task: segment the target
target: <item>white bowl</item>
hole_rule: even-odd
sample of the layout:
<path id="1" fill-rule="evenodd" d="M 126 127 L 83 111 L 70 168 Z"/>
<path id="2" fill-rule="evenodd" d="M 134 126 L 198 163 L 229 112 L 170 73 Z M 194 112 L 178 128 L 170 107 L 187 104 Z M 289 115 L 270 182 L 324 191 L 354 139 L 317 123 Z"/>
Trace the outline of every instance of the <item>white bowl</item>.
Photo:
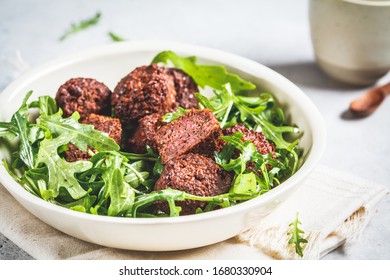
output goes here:
<path id="1" fill-rule="evenodd" d="M 78 76 L 95 78 L 113 89 L 117 82 L 135 67 L 148 64 L 157 53 L 164 50 L 171 50 L 183 56 L 196 55 L 200 63 L 225 65 L 228 69 L 255 83 L 259 88 L 274 94 L 282 104 L 286 104 L 293 121 L 304 132 L 301 143 L 306 153 L 306 160 L 297 173 L 274 189 L 259 197 L 232 207 L 196 215 L 168 218 L 128 218 L 99 216 L 78 212 L 49 203 L 31 194 L 21 187 L 7 172 L 4 167 L 0 165 L 0 181 L 18 202 L 33 214 L 44 222 L 65 233 L 86 241 L 110 247 L 135 250 L 158 251 L 180 250 L 204 246 L 224 240 L 239 234 L 248 224 L 251 214 L 268 212 L 291 194 L 312 171 L 322 156 L 325 145 L 325 130 L 321 115 L 309 98 L 294 84 L 276 72 L 256 62 L 228 53 L 207 48 L 170 42 L 143 41 L 116 43 L 79 52 L 53 61 L 29 71 L 9 85 L 0 96 L 0 120 L 7 121 L 18 108 L 27 91 L 34 90 L 32 101 L 40 95 L 50 95 L 54 96 L 59 86 L 69 79 Z"/>

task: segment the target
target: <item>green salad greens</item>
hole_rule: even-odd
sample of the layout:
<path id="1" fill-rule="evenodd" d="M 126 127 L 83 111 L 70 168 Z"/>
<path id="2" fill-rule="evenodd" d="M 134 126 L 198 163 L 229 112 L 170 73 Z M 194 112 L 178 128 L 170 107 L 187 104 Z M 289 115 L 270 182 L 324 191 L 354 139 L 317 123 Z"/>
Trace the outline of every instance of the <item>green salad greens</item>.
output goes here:
<path id="1" fill-rule="evenodd" d="M 158 154 L 148 147 L 146 154 L 137 154 L 121 151 L 115 141 L 93 127 L 79 122 L 79 116 L 77 112 L 66 118 L 51 96 L 42 96 L 29 103 L 32 92 L 27 93 L 20 107 L 13 115 L 9 122 L 0 122 L 0 141 L 8 147 L 12 147 L 11 142 L 18 142 L 14 148 L 9 148 L 10 159 L 3 159 L 2 163 L 15 180 L 25 189 L 36 196 L 50 202 L 74 210 L 99 215 L 130 217 L 163 217 L 169 215 L 156 211 L 152 205 L 157 201 L 166 200 L 170 211 L 169 216 L 179 216 L 181 208 L 174 203 L 188 199 L 208 202 L 206 209 L 198 209 L 197 213 L 210 211 L 216 208 L 228 207 L 261 195 L 276 187 L 296 172 L 300 165 L 302 151 L 299 147 L 299 133 L 298 128 L 289 124 L 282 108 L 272 94 L 258 92 L 254 84 L 244 80 L 236 74 L 228 73 L 224 66 L 208 65 L 199 65 L 195 57 L 181 57 L 170 51 L 165 51 L 158 54 L 152 62 L 180 69 L 192 77 L 201 88 L 209 87 L 216 93 L 211 99 L 200 93 L 195 94 L 201 109 L 206 108 L 212 110 L 223 129 L 240 123 L 253 130 L 264 133 L 265 137 L 275 146 L 275 154 L 260 154 L 252 142 L 242 140 L 243 135 L 239 132 L 221 138 L 226 144 L 221 151 L 215 153 L 215 162 L 227 171 L 233 172 L 234 178 L 229 193 L 208 197 L 197 196 L 170 188 L 154 192 L 154 186 L 164 169 Z M 66 161 L 63 154 L 71 143 L 82 151 L 87 151 L 91 156 L 90 160 Z M 186 113 L 187 109 L 180 108 L 176 111 L 162 116 L 162 121 L 169 122 L 176 120 Z"/>

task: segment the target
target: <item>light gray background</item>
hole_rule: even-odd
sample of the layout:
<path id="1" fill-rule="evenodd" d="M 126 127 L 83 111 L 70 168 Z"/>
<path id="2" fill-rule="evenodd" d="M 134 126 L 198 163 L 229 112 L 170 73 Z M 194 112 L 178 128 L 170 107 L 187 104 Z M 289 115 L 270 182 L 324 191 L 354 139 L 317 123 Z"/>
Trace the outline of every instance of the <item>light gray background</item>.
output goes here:
<path id="1" fill-rule="evenodd" d="M 30 0 L 0 0 L 0 92 L 24 69 L 36 66 L 56 57 L 89 47 L 109 43 L 108 31 L 112 31 L 129 40 L 155 39 L 170 40 L 217 48 L 240 55 L 264 64 L 285 76 L 302 88 L 318 107 L 324 117 L 328 134 L 328 143 L 326 152 L 321 163 L 390 186 L 390 150 L 389 146 L 390 128 L 390 100 L 385 101 L 375 114 L 365 119 L 351 120 L 345 111 L 352 99 L 365 92 L 368 88 L 355 88 L 341 84 L 325 76 L 316 66 L 310 39 L 310 30 L 308 20 L 308 0 L 224 0 L 193 0 L 189 1 L 171 0 L 158 1 L 148 0 L 80 0 L 74 1 Z M 328 259 L 390 259 L 390 199 L 388 195 L 372 219 L 359 242 L 341 247 L 324 258 Z M 93 16 L 99 10 L 103 15 L 98 25 L 73 36 L 62 42 L 57 40 L 71 24 Z M 26 259 L 31 258 L 0 233 L 0 259 Z M 389 74 L 379 82 L 390 81 Z"/>

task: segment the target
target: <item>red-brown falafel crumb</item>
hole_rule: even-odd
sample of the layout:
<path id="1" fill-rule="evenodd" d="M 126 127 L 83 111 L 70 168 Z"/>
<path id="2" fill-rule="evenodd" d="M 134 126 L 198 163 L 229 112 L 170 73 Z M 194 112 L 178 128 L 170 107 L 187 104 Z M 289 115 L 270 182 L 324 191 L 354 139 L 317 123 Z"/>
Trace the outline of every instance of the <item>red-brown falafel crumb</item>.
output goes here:
<path id="1" fill-rule="evenodd" d="M 197 85 L 193 79 L 188 75 L 184 72 L 178 69 L 174 68 L 167 68 L 167 73 L 173 77 L 174 84 L 176 92 L 176 98 L 175 107 L 179 106 L 187 109 L 192 108 L 198 108 L 198 101 L 195 96 L 195 93 L 199 91 Z"/>
<path id="2" fill-rule="evenodd" d="M 102 83 L 90 78 L 72 78 L 59 87 L 55 99 L 58 105 L 63 111 L 63 116 L 68 117 L 76 111 L 80 113 L 80 119 L 83 119 L 92 113 L 103 115 L 109 115 L 111 110 L 110 102 L 111 92 L 109 88 Z"/>
<path id="3" fill-rule="evenodd" d="M 156 183 L 154 190 L 162 190 L 168 187 L 198 196 L 214 196 L 229 192 L 233 176 L 232 174 L 224 170 L 211 159 L 202 155 L 189 153 L 173 159 L 166 163 L 164 170 Z M 174 203 L 182 208 L 180 215 L 184 215 L 195 214 L 196 209 L 199 208 L 204 209 L 208 202 L 203 202 L 191 200 L 187 200 Z M 169 213 L 169 208 L 166 201 L 160 201 L 156 203 L 156 208 L 166 213 Z"/>
<path id="4" fill-rule="evenodd" d="M 151 65 L 138 67 L 131 72 L 120 81 L 115 88 L 111 96 L 111 104 L 115 112 L 115 115 L 121 119 L 122 123 L 131 124 L 132 121 L 136 121 L 145 116 L 155 113 L 160 113 L 162 114 L 171 110 L 175 102 L 176 93 L 172 76 L 166 73 L 165 69 L 153 64 Z"/>
<path id="5" fill-rule="evenodd" d="M 201 110 L 192 109 L 190 111 L 176 120 L 169 123 L 157 130 L 155 140 L 156 138 L 157 147 L 163 163 L 184 154 L 194 150 L 205 155 L 213 155 L 214 151 L 220 149 L 220 145 L 216 145 L 220 136 L 222 135 L 222 131 L 218 122 L 211 110 L 207 109 Z"/>
<path id="6" fill-rule="evenodd" d="M 128 147 L 127 147 L 130 152 L 137 153 L 146 153 L 146 145 L 148 145 L 153 151 L 157 152 L 156 135 L 156 131 L 165 124 L 161 120 L 161 114 L 157 113 L 143 117 L 139 120 L 138 125 L 130 136 L 128 142 Z"/>
<path id="7" fill-rule="evenodd" d="M 94 125 L 94 129 L 99 130 L 108 134 L 108 137 L 112 138 L 119 146 L 121 144 L 122 134 L 122 128 L 121 123 L 119 119 L 106 116 L 103 116 L 95 114 L 91 114 L 81 121 L 81 123 L 86 124 Z M 68 149 L 64 152 L 65 160 L 69 162 L 73 162 L 79 160 L 89 160 L 91 157 L 89 150 L 96 154 L 97 151 L 88 147 L 86 151 L 82 151 L 72 144 L 68 144 Z"/>
<path id="8" fill-rule="evenodd" d="M 64 153 L 64 157 L 67 162 L 74 162 L 80 160 L 90 160 L 91 156 L 89 152 L 90 151 L 92 151 L 94 153 L 98 152 L 97 151 L 88 147 L 87 146 L 87 151 L 81 151 L 78 147 L 73 144 L 69 143 L 67 149 Z"/>
<path id="9" fill-rule="evenodd" d="M 274 145 L 267 140 L 262 132 L 257 132 L 253 130 L 248 129 L 242 124 L 237 124 L 232 127 L 223 130 L 223 135 L 232 135 L 236 132 L 240 132 L 243 134 L 242 141 L 251 141 L 255 146 L 258 152 L 262 154 L 267 154 L 271 153 L 273 158 L 276 158 L 275 149 Z M 254 172 L 260 176 L 262 176 L 262 172 L 255 169 L 255 162 L 248 162 L 246 166 L 248 170 Z M 266 165 L 267 169 L 269 170 L 272 168 L 270 165 Z"/>
<path id="10" fill-rule="evenodd" d="M 275 149 L 273 144 L 272 144 L 267 140 L 262 132 L 258 132 L 247 128 L 242 124 L 237 124 L 233 126 L 234 127 L 224 129 L 222 134 L 230 136 L 234 134 L 235 132 L 239 132 L 243 134 L 242 141 L 251 141 L 256 147 L 259 153 L 263 154 L 274 153 Z"/>
<path id="11" fill-rule="evenodd" d="M 121 144 L 122 134 L 122 126 L 120 120 L 121 119 L 104 116 L 103 116 L 95 114 L 91 114 L 88 116 L 83 120 L 81 122 L 85 124 L 89 124 L 94 126 L 94 129 L 99 130 L 108 134 L 108 136 L 114 140 L 119 145 Z"/>

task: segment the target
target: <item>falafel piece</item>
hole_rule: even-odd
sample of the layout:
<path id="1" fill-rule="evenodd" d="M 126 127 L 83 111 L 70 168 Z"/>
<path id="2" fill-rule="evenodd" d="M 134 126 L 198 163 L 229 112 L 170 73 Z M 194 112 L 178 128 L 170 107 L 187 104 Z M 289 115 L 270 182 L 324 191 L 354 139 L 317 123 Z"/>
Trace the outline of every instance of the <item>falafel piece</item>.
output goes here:
<path id="1" fill-rule="evenodd" d="M 122 134 L 122 128 L 121 123 L 119 119 L 106 116 L 103 116 L 95 114 L 91 114 L 81 121 L 81 123 L 86 124 L 94 125 L 94 129 L 99 130 L 108 134 L 108 137 L 112 138 L 119 146 L 121 144 Z M 91 157 L 89 151 L 95 153 L 98 151 L 89 147 L 88 146 L 87 151 L 82 151 L 76 146 L 70 143 L 69 143 L 68 148 L 64 153 L 66 161 L 71 162 L 82 160 L 89 160 Z"/>
<path id="2" fill-rule="evenodd" d="M 243 134 L 242 141 L 251 141 L 255 146 L 260 154 L 267 154 L 271 153 L 273 158 L 276 158 L 275 149 L 274 145 L 267 140 L 262 132 L 258 132 L 247 128 L 242 124 L 237 124 L 232 127 L 223 130 L 223 135 L 232 135 L 236 132 L 240 132 Z M 248 170 L 256 173 L 257 175 L 262 176 L 262 172 L 255 169 L 255 162 L 248 162 L 246 166 Z M 269 170 L 272 168 L 270 165 L 266 165 L 267 169 Z"/>
<path id="3" fill-rule="evenodd" d="M 232 173 L 226 171 L 221 167 L 215 163 L 212 159 L 199 154 L 189 153 L 168 161 L 160 177 L 157 181 L 154 190 L 162 190 L 168 187 L 198 196 L 214 196 L 229 192 L 233 177 Z M 195 214 L 197 208 L 205 209 L 207 202 L 188 200 L 180 201 L 174 203 L 182 208 L 180 215 L 184 215 Z M 166 213 L 170 213 L 167 201 L 159 201 L 155 203 L 157 209 Z"/>
<path id="4" fill-rule="evenodd" d="M 116 116 L 118 116 L 124 124 L 131 124 L 132 121 L 136 121 L 145 116 L 155 113 L 164 113 L 170 111 L 175 103 L 176 93 L 172 76 L 166 73 L 165 69 L 154 64 L 151 65 L 138 67 L 131 72 L 120 81 L 115 88 L 111 96 L 111 104 L 114 110 Z"/>
<path id="5" fill-rule="evenodd" d="M 156 132 L 159 128 L 165 124 L 161 120 L 161 114 L 156 113 L 154 114 L 148 115 L 142 118 L 138 121 L 138 125 L 134 131 L 130 136 L 128 142 L 128 147 L 127 147 L 130 152 L 137 153 L 147 153 L 146 146 L 147 144 L 153 151 L 157 152 L 157 146 L 155 138 L 156 138 Z"/>
<path id="6" fill-rule="evenodd" d="M 224 135 L 222 134 L 220 130 L 215 130 L 215 132 L 213 133 L 208 137 L 193 148 L 189 151 L 192 153 L 197 153 L 212 158 L 214 158 L 214 152 L 219 152 L 223 149 L 224 145 L 224 141 L 219 138 Z"/>
<path id="7" fill-rule="evenodd" d="M 109 138 L 111 138 L 119 145 L 121 144 L 122 136 L 122 126 L 120 120 L 120 119 L 107 116 L 105 116 L 94 114 L 90 114 L 90 115 L 85 118 L 85 119 L 80 122 L 84 124 L 89 124 L 94 126 L 94 129 L 107 133 Z"/>
<path id="8" fill-rule="evenodd" d="M 201 110 L 192 109 L 190 111 L 176 120 L 167 124 L 156 131 L 156 144 L 163 163 L 165 163 L 172 159 L 189 152 L 194 151 L 208 156 L 213 155 L 214 151 L 219 151 L 222 146 L 217 145 L 219 137 L 223 134 L 219 123 L 211 110 L 207 109 Z"/>
<path id="9" fill-rule="evenodd" d="M 167 68 L 167 73 L 169 73 L 173 78 L 175 89 L 177 94 L 176 98 L 175 107 L 179 106 L 186 109 L 193 108 L 198 108 L 198 101 L 195 96 L 195 93 L 199 91 L 197 85 L 191 76 L 190 76 L 181 70 L 176 68 Z"/>
<path id="10" fill-rule="evenodd" d="M 89 78 L 83 78 L 72 78 L 59 87 L 55 99 L 58 105 L 63 111 L 63 116 L 68 117 L 76 111 L 80 113 L 80 119 L 86 118 L 89 114 L 93 113 L 101 115 L 110 115 L 111 108 L 110 104 L 111 92 L 109 88 L 104 84 L 93 79 Z"/>
<path id="11" fill-rule="evenodd" d="M 267 140 L 262 132 L 258 132 L 247 128 L 242 124 L 237 124 L 233 126 L 234 127 L 224 129 L 222 134 L 229 136 L 233 135 L 235 132 L 239 132 L 243 134 L 242 141 L 251 141 L 256 147 L 259 153 L 263 154 L 274 153 L 275 149 L 274 145 L 272 144 Z"/>
<path id="12" fill-rule="evenodd" d="M 98 152 L 97 151 L 88 147 L 87 146 L 87 151 L 81 151 L 78 147 L 73 144 L 69 143 L 67 149 L 64 153 L 64 157 L 67 162 L 73 162 L 81 160 L 85 160 L 86 161 L 90 160 L 91 156 L 88 151 L 92 151 L 94 153 Z"/>

